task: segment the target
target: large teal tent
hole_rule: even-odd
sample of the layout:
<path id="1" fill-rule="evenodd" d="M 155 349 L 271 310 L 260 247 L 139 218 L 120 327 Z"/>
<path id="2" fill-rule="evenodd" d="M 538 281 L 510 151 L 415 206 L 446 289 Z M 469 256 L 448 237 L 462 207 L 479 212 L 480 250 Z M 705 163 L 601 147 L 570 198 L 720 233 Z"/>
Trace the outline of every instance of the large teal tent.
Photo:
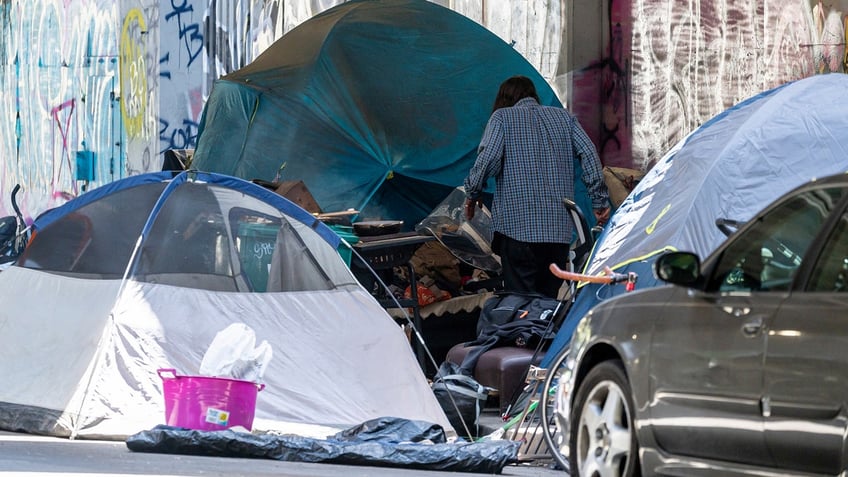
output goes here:
<path id="1" fill-rule="evenodd" d="M 324 211 L 361 210 L 360 218 L 402 219 L 408 231 L 463 181 L 476 156 L 476 150 L 500 83 L 509 76 L 520 74 L 533 78 L 543 104 L 560 105 L 556 95 L 539 73 L 511 46 L 469 18 L 425 0 L 353 0 L 311 18 L 279 39 L 251 64 L 216 81 L 203 113 L 199 138 L 192 166 L 200 170 L 229 174 L 246 179 L 279 180 L 302 180 Z"/>

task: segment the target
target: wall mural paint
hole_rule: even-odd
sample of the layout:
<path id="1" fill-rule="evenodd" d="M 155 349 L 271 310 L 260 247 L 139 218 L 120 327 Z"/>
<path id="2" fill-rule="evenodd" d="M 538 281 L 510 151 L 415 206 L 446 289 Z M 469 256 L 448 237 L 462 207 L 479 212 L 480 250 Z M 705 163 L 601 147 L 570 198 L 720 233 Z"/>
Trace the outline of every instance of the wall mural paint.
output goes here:
<path id="1" fill-rule="evenodd" d="M 16 183 L 24 185 L 23 207 L 28 219 L 95 186 L 133 174 L 160 169 L 164 150 L 195 147 L 203 104 L 217 78 L 251 62 L 274 41 L 307 19 L 336 5 L 342 0 L 55 0 L 0 0 L 0 188 L 0 215 L 12 214 L 8 195 Z M 845 70 L 848 64 L 845 47 L 847 0 L 826 3 L 813 0 L 605 0 L 600 59 L 565 70 L 564 42 L 572 0 L 431 0 L 479 22 L 512 45 L 538 69 L 585 125 L 607 165 L 646 169 L 670 147 L 709 118 L 741 100 L 782 82 L 818 73 Z M 94 179 L 88 182 L 77 180 L 77 157 L 93 159 Z"/>
<path id="2" fill-rule="evenodd" d="M 580 121 L 587 134 L 592 138 L 605 165 L 615 167 L 633 167 L 631 145 L 632 126 L 631 121 L 631 59 L 630 55 L 632 24 L 630 20 L 630 1 L 610 0 L 606 3 L 603 17 L 604 25 L 599 26 L 604 33 L 603 56 L 587 65 L 578 65 L 575 71 L 563 71 L 558 74 L 571 79 L 571 94 L 559 95 L 567 99 L 567 106 Z"/>
<path id="3" fill-rule="evenodd" d="M 12 215 L 10 193 L 17 183 L 24 188 L 18 200 L 27 222 L 48 208 L 57 206 L 93 187 L 110 182 L 144 168 L 142 163 L 130 168 L 133 159 L 128 159 L 124 128 L 130 126 L 137 144 L 151 143 L 146 135 L 157 109 L 149 108 L 151 91 L 156 85 L 147 83 L 147 92 L 136 89 L 150 71 L 137 71 L 139 51 L 151 48 L 150 40 L 137 41 L 130 51 L 135 57 L 126 78 L 135 83 L 125 89 L 134 93 L 121 99 L 121 66 L 119 49 L 123 23 L 120 6 L 113 0 L 36 0 L 16 1 L 5 0 L 0 3 L 0 82 L 3 100 L 0 104 L 0 215 Z M 91 165 L 91 172 L 78 180 L 78 158 Z M 136 1 L 124 1 L 145 15 L 151 14 Z"/>
<path id="4" fill-rule="evenodd" d="M 844 53 L 845 31 L 844 24 L 846 1 L 827 4 L 802 0 L 695 0 L 660 2 L 653 0 L 633 0 L 631 9 L 633 21 L 632 74 L 630 81 L 632 90 L 633 132 L 631 137 L 634 167 L 648 168 L 687 134 L 713 116 L 744 99 L 788 81 L 827 71 L 845 71 L 840 63 Z"/>
<path id="5" fill-rule="evenodd" d="M 120 101 L 120 114 L 119 129 L 121 133 L 119 143 L 123 149 L 119 154 L 121 160 L 116 163 L 115 167 L 123 177 L 161 169 L 161 162 L 158 136 L 160 96 L 163 90 L 160 84 L 160 67 L 158 55 L 162 41 L 160 9 L 165 7 L 165 3 L 158 0 L 123 0 L 122 8 L 119 14 L 121 27 L 119 42 L 120 61 L 122 72 L 118 79 L 119 87 L 116 92 Z M 130 77 L 125 78 L 122 71 L 127 71 Z"/>
<path id="6" fill-rule="evenodd" d="M 159 66 L 160 98 L 158 124 L 158 143 L 155 155 L 158 159 L 165 150 L 193 148 L 196 144 L 198 123 L 204 100 L 207 94 L 208 72 L 220 69 L 207 67 L 205 43 L 206 39 L 204 24 L 206 6 L 204 2 L 184 0 L 164 0 L 160 6 L 160 48 L 158 62 Z M 161 169 L 161 158 L 157 164 Z"/>
<path id="7" fill-rule="evenodd" d="M 121 116 L 127 136 L 131 138 L 143 137 L 147 132 L 145 125 L 145 115 L 151 106 L 148 102 L 147 92 L 146 39 L 147 27 L 143 12 L 136 8 L 132 8 L 124 18 L 121 32 L 119 61 L 120 67 L 119 71 L 121 98 L 120 102 Z"/>
<path id="8" fill-rule="evenodd" d="M 157 155 L 169 149 L 195 148 L 202 107 L 217 78 L 245 66 L 283 34 L 282 24 L 286 5 L 280 0 L 241 2 L 218 0 L 163 0 L 161 4 L 161 42 L 159 59 L 160 103 Z"/>

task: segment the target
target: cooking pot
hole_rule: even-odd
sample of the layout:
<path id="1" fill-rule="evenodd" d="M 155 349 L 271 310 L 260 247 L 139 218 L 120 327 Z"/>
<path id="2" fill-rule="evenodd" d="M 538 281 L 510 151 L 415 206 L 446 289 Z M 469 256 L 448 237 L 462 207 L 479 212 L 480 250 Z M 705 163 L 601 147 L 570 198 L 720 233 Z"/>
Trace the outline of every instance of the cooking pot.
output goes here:
<path id="1" fill-rule="evenodd" d="M 374 221 L 363 221 L 353 223 L 354 231 L 357 236 L 370 236 L 392 234 L 400 232 L 404 221 L 394 220 L 376 220 Z"/>

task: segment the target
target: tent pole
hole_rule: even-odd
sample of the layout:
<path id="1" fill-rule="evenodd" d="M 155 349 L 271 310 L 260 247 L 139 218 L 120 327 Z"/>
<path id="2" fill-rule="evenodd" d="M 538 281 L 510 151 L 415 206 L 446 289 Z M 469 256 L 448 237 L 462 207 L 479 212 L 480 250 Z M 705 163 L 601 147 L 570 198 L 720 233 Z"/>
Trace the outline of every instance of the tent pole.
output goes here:
<path id="1" fill-rule="evenodd" d="M 134 273 L 137 261 L 137 255 L 164 203 L 173 191 L 180 185 L 188 180 L 188 175 L 185 170 L 171 180 L 167 187 L 161 193 L 150 213 L 135 244 L 134 248 L 126 267 L 116 296 L 113 302 L 113 309 L 120 299 L 123 293 L 129 276 Z M 78 434 L 82 413 L 97 366 L 102 356 L 104 339 L 114 328 L 114 314 L 110 311 L 109 320 L 104 330 L 104 334 L 99 341 L 91 366 L 88 372 L 88 379 L 80 400 L 80 406 L 71 433 L 70 439 L 75 439 Z"/>
<path id="2" fill-rule="evenodd" d="M 110 312 L 108 321 L 100 338 L 92 360 L 86 372 L 88 376 L 86 382 L 85 387 L 80 398 L 80 403 L 75 419 L 72 415 L 73 420 L 73 424 L 69 438 L 70 440 L 74 440 L 78 436 L 81 424 L 83 414 L 83 410 L 86 402 L 88 394 L 95 372 L 103 354 L 104 347 L 104 342 L 109 341 L 107 337 L 111 336 L 114 325 L 114 314 Z"/>

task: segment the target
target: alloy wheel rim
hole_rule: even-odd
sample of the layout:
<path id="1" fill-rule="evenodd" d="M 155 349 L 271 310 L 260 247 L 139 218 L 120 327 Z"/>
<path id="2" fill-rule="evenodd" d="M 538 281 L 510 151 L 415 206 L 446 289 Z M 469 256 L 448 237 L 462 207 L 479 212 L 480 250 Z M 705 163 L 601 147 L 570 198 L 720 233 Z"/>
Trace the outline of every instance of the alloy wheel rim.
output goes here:
<path id="1" fill-rule="evenodd" d="M 612 381 L 604 381 L 597 384 L 591 391 L 580 413 L 577 436 L 577 462 L 581 476 L 605 477 L 622 475 L 630 458 L 631 446 L 630 410 L 621 388 Z"/>

